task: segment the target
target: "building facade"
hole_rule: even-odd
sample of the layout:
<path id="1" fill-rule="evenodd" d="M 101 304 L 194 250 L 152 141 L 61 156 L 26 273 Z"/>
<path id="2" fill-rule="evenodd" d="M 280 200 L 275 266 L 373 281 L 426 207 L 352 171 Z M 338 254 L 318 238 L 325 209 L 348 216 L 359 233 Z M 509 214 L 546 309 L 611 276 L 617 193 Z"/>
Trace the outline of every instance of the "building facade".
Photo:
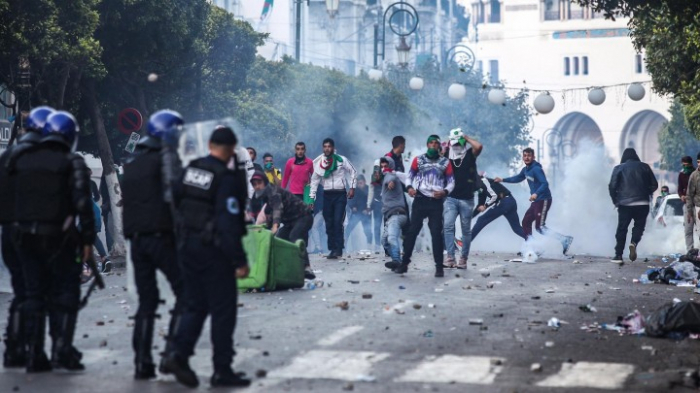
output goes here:
<path id="1" fill-rule="evenodd" d="M 650 77 L 645 68 L 643 55 L 634 48 L 627 27 L 628 19 L 605 20 L 602 15 L 565 0 L 471 0 L 473 30 L 465 43 L 473 49 L 478 60 L 476 65 L 491 79 L 500 80 L 509 88 L 527 88 L 532 89 L 531 100 L 538 96 L 536 90 L 548 90 L 556 102 L 552 113 L 533 116 L 533 147 L 539 151 L 539 158 L 550 172 L 563 169 L 567 162 L 586 146 L 585 141 L 596 144 L 602 144 L 611 160 L 619 162 L 622 151 L 628 147 L 634 147 L 642 160 L 650 164 L 662 181 L 677 176 L 659 170 L 660 159 L 658 134 L 669 119 L 670 100 L 654 94 L 651 89 Z M 606 94 L 606 101 L 597 107 L 588 101 L 588 90 L 593 87 L 602 87 Z M 633 102 L 626 93 L 631 82 L 641 82 L 646 91 L 644 98 Z"/>

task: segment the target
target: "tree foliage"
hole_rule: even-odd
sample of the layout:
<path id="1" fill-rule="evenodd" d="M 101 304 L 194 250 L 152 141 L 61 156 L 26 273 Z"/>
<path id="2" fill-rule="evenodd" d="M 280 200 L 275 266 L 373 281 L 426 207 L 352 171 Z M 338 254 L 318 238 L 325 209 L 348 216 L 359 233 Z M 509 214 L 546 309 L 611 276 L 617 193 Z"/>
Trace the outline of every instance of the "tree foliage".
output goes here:
<path id="1" fill-rule="evenodd" d="M 682 104 L 690 128 L 696 136 L 700 136 L 700 1 L 659 0 L 575 0 L 582 5 L 590 6 L 596 11 L 602 11 L 610 18 L 621 16 L 630 17 L 629 25 L 634 44 L 638 51 L 644 51 L 646 66 L 652 78 L 655 90 L 662 94 L 671 95 Z"/>
<path id="2" fill-rule="evenodd" d="M 661 165 L 661 169 L 670 170 L 679 170 L 681 165 L 679 160 L 684 156 L 691 156 L 694 160 L 700 149 L 700 142 L 691 132 L 686 124 L 682 105 L 676 101 L 671 107 L 671 119 L 659 134 L 660 152 L 662 156 Z"/>

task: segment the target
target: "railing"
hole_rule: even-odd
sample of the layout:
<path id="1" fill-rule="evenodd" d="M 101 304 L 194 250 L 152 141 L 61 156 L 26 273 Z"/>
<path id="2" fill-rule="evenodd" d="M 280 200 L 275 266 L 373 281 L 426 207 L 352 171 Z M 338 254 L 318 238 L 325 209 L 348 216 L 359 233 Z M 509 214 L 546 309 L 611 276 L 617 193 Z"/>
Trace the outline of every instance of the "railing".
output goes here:
<path id="1" fill-rule="evenodd" d="M 578 10 L 570 10 L 569 13 L 569 18 L 570 20 L 579 19 L 584 19 L 584 10 L 582 9 Z"/>
<path id="2" fill-rule="evenodd" d="M 551 10 L 549 11 L 545 11 L 544 16 L 544 20 L 547 21 L 556 20 L 560 20 L 560 14 L 559 10 Z"/>

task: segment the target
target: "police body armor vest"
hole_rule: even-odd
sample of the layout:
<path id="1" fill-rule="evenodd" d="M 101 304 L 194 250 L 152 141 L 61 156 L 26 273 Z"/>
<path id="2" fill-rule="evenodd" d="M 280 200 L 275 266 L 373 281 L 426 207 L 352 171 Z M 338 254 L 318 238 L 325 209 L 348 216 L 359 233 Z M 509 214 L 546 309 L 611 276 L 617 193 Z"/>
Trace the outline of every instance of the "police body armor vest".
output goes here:
<path id="1" fill-rule="evenodd" d="M 214 228 L 214 216 L 217 190 L 219 182 L 224 174 L 230 170 L 223 163 L 219 165 L 208 161 L 205 157 L 192 161 L 184 171 L 182 183 L 182 197 L 179 204 L 179 212 L 184 229 L 191 232 L 198 233 L 208 237 L 213 236 Z"/>
<path id="2" fill-rule="evenodd" d="M 41 144 L 28 151 L 18 158 L 14 168 L 16 179 L 16 221 L 23 223 L 29 223 L 33 222 L 63 225 L 67 217 L 72 214 L 71 184 L 72 166 L 70 159 L 70 154 L 64 147 L 48 144 Z"/>
<path id="3" fill-rule="evenodd" d="M 14 146 L 10 146 L 0 156 L 0 224 L 8 224 L 14 221 L 15 211 L 15 206 L 14 202 L 15 198 L 15 187 L 14 189 L 15 182 L 8 169 L 6 166 Z"/>
<path id="4" fill-rule="evenodd" d="M 162 165 L 160 151 L 156 149 L 144 149 L 135 155 L 130 161 L 125 164 L 121 185 L 123 196 L 123 223 L 125 236 L 130 237 L 137 233 L 153 233 L 173 231 L 173 220 L 169 205 L 164 200 L 163 196 Z"/>

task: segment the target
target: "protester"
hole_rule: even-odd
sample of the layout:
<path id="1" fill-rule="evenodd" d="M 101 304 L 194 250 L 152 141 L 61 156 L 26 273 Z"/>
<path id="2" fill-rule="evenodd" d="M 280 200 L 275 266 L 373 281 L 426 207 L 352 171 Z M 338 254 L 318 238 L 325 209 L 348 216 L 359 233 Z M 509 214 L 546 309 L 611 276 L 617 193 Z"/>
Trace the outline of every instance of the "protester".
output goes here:
<path id="1" fill-rule="evenodd" d="M 257 150 L 252 147 L 247 147 L 246 150 L 248 151 L 252 164 L 253 162 L 254 170 L 257 171 L 264 172 L 264 171 L 263 167 L 259 164 L 255 162 L 257 155 Z"/>
<path id="2" fill-rule="evenodd" d="M 669 195 L 669 191 L 670 191 L 668 186 L 664 185 L 665 186 L 662 186 L 660 190 L 660 194 L 656 197 L 654 205 L 652 210 L 651 213 L 652 216 L 655 216 L 659 209 L 663 200 Z"/>
<path id="3" fill-rule="evenodd" d="M 314 220 L 310 235 L 312 241 L 314 245 L 314 247 L 311 252 L 315 254 L 327 253 L 330 251 L 326 249 L 328 242 L 328 237 L 326 231 L 325 221 L 323 215 L 323 208 L 324 204 L 323 195 L 323 187 L 319 185 L 319 189 L 316 195 L 316 199 L 311 207 L 313 212 Z"/>
<path id="4" fill-rule="evenodd" d="M 623 151 L 620 165 L 614 167 L 609 186 L 609 191 L 613 203 L 618 210 L 618 223 L 616 237 L 615 255 L 611 262 L 620 264 L 623 262 L 622 255 L 625 244 L 630 223 L 634 221 L 631 240 L 629 247 L 629 261 L 635 261 L 637 257 L 636 248 L 641 240 L 649 213 L 651 196 L 658 187 L 657 180 L 648 164 L 641 162 L 634 148 L 628 148 Z"/>
<path id="5" fill-rule="evenodd" d="M 226 165 L 232 158 L 237 139 L 231 128 L 218 128 L 212 133 L 209 143 L 210 156 L 193 160 L 185 170 L 180 183 L 178 213 L 181 218 L 182 238 L 179 250 L 185 287 L 184 308 L 180 323 L 174 328 L 172 346 L 164 355 L 160 368 L 161 372 L 174 374 L 179 383 L 189 387 L 197 387 L 199 383 L 197 376 L 189 365 L 188 359 L 192 356 L 207 316 L 211 314 L 211 339 L 213 346 L 213 374 L 210 381 L 212 386 L 249 386 L 251 381 L 235 373 L 231 367 L 234 354 L 233 336 L 237 317 L 237 278 L 248 277 L 249 269 L 241 238 L 246 234 L 243 210 L 248 192 L 240 187 L 239 171 L 230 171 Z"/>
<path id="6" fill-rule="evenodd" d="M 323 142 L 323 153 L 314 160 L 314 172 L 312 176 L 310 190 L 310 199 L 315 200 L 319 184 L 323 186 L 324 200 L 323 214 L 326 226 L 326 232 L 328 236 L 328 247 L 330 252 L 326 258 L 333 259 L 341 258 L 344 247 L 344 238 L 343 225 L 345 219 L 347 200 L 353 198 L 355 192 L 357 171 L 350 161 L 345 157 L 336 153 L 334 139 L 326 138 Z"/>
<path id="7" fill-rule="evenodd" d="M 522 225 L 525 235 L 528 240 L 532 237 L 532 225 L 535 224 L 535 228 L 540 234 L 552 237 L 558 240 L 562 245 L 564 256 L 567 253 L 573 241 L 573 237 L 560 234 L 546 227 L 546 221 L 547 215 L 552 204 L 552 198 L 548 183 L 544 172 L 540 163 L 535 160 L 534 150 L 528 147 L 523 150 L 523 160 L 525 167 L 521 170 L 519 174 L 505 179 L 498 177 L 494 178 L 494 182 L 519 183 L 527 179 L 531 195 L 529 199 L 531 205 L 526 212 L 523 218 Z"/>
<path id="8" fill-rule="evenodd" d="M 95 216 L 95 233 L 96 233 L 94 246 L 98 253 L 100 259 L 97 264 L 99 270 L 103 273 L 111 271 L 111 262 L 109 256 L 106 249 L 99 236 L 102 229 L 101 210 L 97 204 L 93 199 L 92 204 L 93 212 Z"/>
<path id="9" fill-rule="evenodd" d="M 507 220 L 513 232 L 525 240 L 526 239 L 517 211 L 517 203 L 509 190 L 500 183 L 496 183 L 493 179 L 482 176 L 479 188 L 478 202 L 473 214 L 474 218 L 482 212 L 471 231 L 471 239 L 473 242 L 483 228 L 499 217 L 504 216 Z"/>
<path id="10" fill-rule="evenodd" d="M 256 171 L 251 180 L 257 196 L 261 198 L 266 206 L 267 223 L 270 230 L 280 238 L 292 242 L 303 239 L 304 245 L 301 255 L 304 266 L 306 279 L 314 279 L 315 276 L 310 266 L 310 262 L 306 246 L 308 242 L 309 233 L 313 225 L 313 217 L 312 212 L 304 202 L 287 190 L 269 183 L 264 173 Z"/>
<path id="11" fill-rule="evenodd" d="M 106 173 L 103 168 L 102 176 L 100 180 L 99 191 L 101 198 L 101 216 L 104 224 L 106 245 L 108 253 L 111 253 L 113 245 L 113 240 L 112 231 L 113 229 L 111 225 L 112 218 L 111 203 L 111 197 L 110 197 L 106 179 Z"/>
<path id="12" fill-rule="evenodd" d="M 447 257 L 443 267 L 466 269 L 469 255 L 471 239 L 471 220 L 474 207 L 474 194 L 478 188 L 478 177 L 476 160 L 483 148 L 482 144 L 466 135 L 459 127 L 450 131 L 449 142 L 449 159 L 454 175 L 454 188 L 445 199 L 443 216 L 444 222 L 444 239 L 447 250 Z M 462 233 L 462 246 L 459 262 L 455 265 L 455 223 L 458 215 Z M 467 149 L 467 144 L 472 146 Z"/>
<path id="13" fill-rule="evenodd" d="M 407 188 L 410 196 L 415 198 L 412 207 L 409 229 L 404 242 L 404 254 L 401 265 L 391 261 L 384 265 L 396 273 L 406 273 L 411 260 L 417 238 L 423 226 L 423 221 L 427 218 L 432 240 L 432 251 L 436 268 L 435 277 L 444 277 L 443 264 L 443 258 L 444 242 L 442 234 L 443 218 L 443 205 L 445 197 L 454 189 L 454 178 L 452 166 L 448 158 L 441 157 L 439 152 L 440 146 L 440 138 L 436 135 L 429 135 L 427 142 L 427 152 L 413 159 L 408 175 Z"/>
<path id="14" fill-rule="evenodd" d="M 280 185 L 282 180 L 282 175 L 280 171 L 274 166 L 274 159 L 271 153 L 265 153 L 263 156 L 263 165 L 264 171 L 270 183 L 276 185 Z"/>
<path id="15" fill-rule="evenodd" d="M 395 167 L 394 171 L 398 172 L 405 173 L 402 154 L 404 153 L 406 144 L 406 139 L 402 136 L 395 136 L 392 140 L 392 150 L 385 155 L 394 159 Z"/>
<path id="16" fill-rule="evenodd" d="M 384 230 L 382 236 L 382 244 L 385 251 L 391 258 L 391 266 L 397 266 L 401 264 L 400 243 L 400 239 L 402 231 L 408 224 L 408 206 L 404 194 L 402 184 L 406 182 L 406 175 L 400 172 L 396 172 L 394 160 L 390 156 L 380 157 L 381 174 L 379 180 L 382 188 L 381 192 L 382 212 L 384 223 Z"/>
<path id="17" fill-rule="evenodd" d="M 689 214 L 694 214 L 694 221 L 700 220 L 700 153 L 698 153 L 697 158 L 697 162 L 698 164 L 697 169 L 692 172 L 688 180 L 688 184 L 686 194 L 686 209 Z"/>
<path id="18" fill-rule="evenodd" d="M 304 142 L 297 142 L 295 146 L 295 156 L 289 159 L 285 165 L 284 172 L 282 179 L 282 188 L 287 189 L 299 199 L 304 200 L 305 191 L 309 185 L 311 177 L 313 173 L 313 161 L 306 156 L 306 147 Z M 306 193 L 308 196 L 308 189 Z"/>
<path id="19" fill-rule="evenodd" d="M 361 174 L 357 176 L 357 185 L 354 198 L 347 202 L 347 207 L 350 213 L 350 214 L 347 226 L 345 229 L 345 243 L 347 244 L 349 238 L 357 224 L 361 223 L 364 233 L 366 239 L 367 245 L 372 245 L 371 211 L 368 207 L 369 187 L 366 183 L 365 176 Z"/>
<path id="20" fill-rule="evenodd" d="M 694 212 L 688 211 L 685 207 L 686 202 L 687 204 L 687 191 L 689 179 L 691 175 L 695 170 L 691 156 L 684 156 L 681 160 L 682 168 L 678 176 L 678 194 L 684 204 L 684 229 L 686 247 L 686 251 L 689 251 L 694 248 L 694 238 L 695 216 Z"/>
<path id="21" fill-rule="evenodd" d="M 370 221 L 373 221 L 372 228 L 374 235 L 373 239 L 375 247 L 375 251 L 379 251 L 379 248 L 382 243 L 381 238 L 382 234 L 381 230 L 382 226 L 382 190 L 382 170 L 380 166 L 380 161 L 378 158 L 374 164 L 373 171 L 371 177 L 371 183 L 369 186 L 369 190 L 367 204 L 367 208 L 370 213 Z"/>

